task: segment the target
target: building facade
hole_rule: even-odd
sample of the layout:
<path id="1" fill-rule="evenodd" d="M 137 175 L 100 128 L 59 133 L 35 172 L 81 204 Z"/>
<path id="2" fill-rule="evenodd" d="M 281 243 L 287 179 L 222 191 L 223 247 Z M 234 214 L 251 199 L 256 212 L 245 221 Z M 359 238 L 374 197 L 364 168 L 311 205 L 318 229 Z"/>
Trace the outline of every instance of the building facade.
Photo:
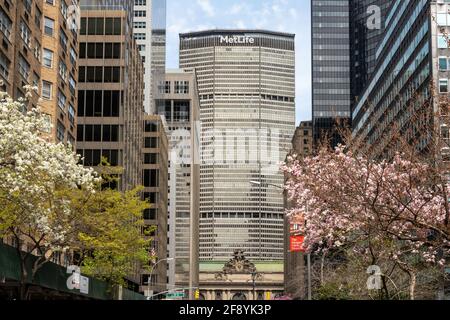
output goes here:
<path id="1" fill-rule="evenodd" d="M 123 191 L 132 189 L 143 184 L 142 174 L 143 119 L 143 65 L 137 46 L 133 38 L 127 3 L 109 5 L 99 1 L 98 7 L 91 1 L 81 1 L 81 22 L 80 31 L 78 105 L 77 152 L 84 158 L 84 165 L 98 169 L 104 156 L 111 166 L 119 166 L 124 170 L 119 175 L 118 185 L 109 186 Z M 130 279 L 138 290 L 140 281 L 139 269 Z"/>
<path id="2" fill-rule="evenodd" d="M 342 141 L 338 128 L 346 128 L 351 126 L 351 112 L 360 99 L 362 92 L 371 78 L 376 64 L 376 52 L 379 44 L 384 34 L 388 11 L 394 1 L 388 0 L 312 0 L 311 4 L 312 12 L 312 102 L 314 142 L 316 146 L 324 139 L 328 139 L 331 145 L 335 146 Z"/>
<path id="3" fill-rule="evenodd" d="M 283 261 L 283 197 L 278 186 L 283 185 L 283 176 L 277 164 L 284 159 L 289 149 L 295 121 L 295 54 L 294 35 L 267 31 L 249 30 L 214 30 L 180 34 L 180 68 L 196 68 L 200 100 L 201 141 L 200 191 L 200 261 L 227 261 L 236 249 L 241 249 L 251 261 Z"/>
<path id="4" fill-rule="evenodd" d="M 144 66 L 144 102 L 146 114 L 155 114 L 154 100 L 152 96 L 156 85 L 154 79 L 163 75 L 165 71 L 166 57 L 166 7 L 167 5 L 166 0 L 134 0 L 134 10 L 133 33 L 143 60 Z"/>
<path id="5" fill-rule="evenodd" d="M 349 123 L 351 110 L 350 83 L 351 64 L 350 59 L 350 11 L 349 0 L 311 0 L 312 60 L 312 109 L 314 141 L 315 146 L 324 139 L 330 139 L 333 146 L 340 141 L 339 133 L 334 129 L 338 125 L 345 125 Z"/>
<path id="6" fill-rule="evenodd" d="M 78 40 L 77 35 L 78 29 L 70 15 L 69 6 L 78 7 L 78 1 L 66 0 L 42 1 L 13 1 L 7 0 L 0 3 L 0 36 L 2 43 L 0 47 L 0 77 L 3 84 L 1 89 L 9 94 L 15 100 L 25 97 L 25 86 L 37 87 L 36 93 L 29 100 L 29 107 L 39 107 L 52 125 L 52 129 L 48 133 L 49 139 L 55 142 L 67 142 L 75 147 L 76 123 L 76 111 L 77 99 L 76 90 L 78 74 L 77 66 L 78 54 Z M 43 98 L 38 101 L 39 97 Z"/>
<path id="7" fill-rule="evenodd" d="M 152 290 L 154 294 L 167 290 L 167 264 L 162 261 L 167 258 L 168 212 L 168 151 L 167 126 L 164 118 L 157 115 L 144 115 L 144 138 L 142 155 L 143 159 L 142 171 L 144 191 L 143 196 L 144 200 L 150 201 L 151 207 L 144 212 L 144 220 L 146 228 L 154 228 L 149 235 L 153 238 L 152 247 L 157 258 L 149 270 L 141 271 L 141 286 L 140 291 L 146 293 Z"/>
<path id="8" fill-rule="evenodd" d="M 198 236 L 199 212 L 199 176 L 200 172 L 198 159 L 199 139 L 199 103 L 197 83 L 197 77 L 194 70 L 167 70 L 163 78 L 158 78 L 158 86 L 155 95 L 156 112 L 167 120 L 170 152 L 169 181 L 169 222 L 170 230 L 168 236 L 168 256 L 171 260 L 169 262 L 168 282 L 170 287 L 183 288 L 198 286 Z"/>
<path id="9" fill-rule="evenodd" d="M 386 29 L 375 54 L 376 60 L 376 66 L 371 79 L 368 83 L 353 111 L 353 134 L 364 141 L 373 154 L 380 156 L 388 152 L 389 139 L 383 139 L 389 136 L 391 128 L 395 126 L 409 139 L 412 132 L 407 129 L 412 122 L 417 108 L 429 108 L 428 113 L 438 115 L 439 111 L 438 105 L 440 100 L 448 97 L 448 79 L 447 68 L 449 51 L 447 39 L 445 33 L 450 23 L 447 19 L 448 5 L 442 1 L 418 0 L 420 1 L 404 1 L 393 4 L 389 11 L 386 22 Z M 429 142 L 429 137 L 424 136 L 417 143 L 417 149 L 424 149 Z"/>

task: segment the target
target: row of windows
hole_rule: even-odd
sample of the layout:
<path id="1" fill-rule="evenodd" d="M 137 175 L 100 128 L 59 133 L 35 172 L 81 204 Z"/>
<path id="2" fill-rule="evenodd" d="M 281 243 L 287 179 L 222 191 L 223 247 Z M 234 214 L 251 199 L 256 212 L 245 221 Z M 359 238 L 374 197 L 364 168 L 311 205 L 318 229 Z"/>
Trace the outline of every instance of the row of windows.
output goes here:
<path id="1" fill-rule="evenodd" d="M 106 91 L 98 90 L 78 90 L 78 116 L 83 117 L 119 117 L 120 111 L 121 97 L 121 92 L 116 90 L 104 90 Z"/>
<path id="2" fill-rule="evenodd" d="M 96 67 L 79 67 L 79 82 L 82 83 L 86 82 L 107 83 L 120 83 L 121 79 L 120 74 L 120 67 L 105 67 L 100 66 Z"/>
<path id="3" fill-rule="evenodd" d="M 89 43 L 81 42 L 79 48 L 79 53 L 80 59 L 120 59 L 121 53 L 121 44 L 119 43 L 105 42 L 107 43 Z"/>
<path id="4" fill-rule="evenodd" d="M 104 18 L 92 17 L 90 18 L 81 18 L 80 23 L 80 35 L 122 35 L 122 18 Z"/>
<path id="5" fill-rule="evenodd" d="M 77 141 L 82 141 L 93 142 L 91 141 L 100 142 L 119 142 L 119 125 L 77 125 Z"/>
<path id="6" fill-rule="evenodd" d="M 109 164 L 113 166 L 119 166 L 119 150 L 107 150 L 105 149 L 101 150 L 93 149 L 95 150 L 89 149 L 80 149 L 76 151 L 84 160 L 82 161 L 84 166 L 99 166 L 102 162 L 102 157 L 106 159 Z"/>

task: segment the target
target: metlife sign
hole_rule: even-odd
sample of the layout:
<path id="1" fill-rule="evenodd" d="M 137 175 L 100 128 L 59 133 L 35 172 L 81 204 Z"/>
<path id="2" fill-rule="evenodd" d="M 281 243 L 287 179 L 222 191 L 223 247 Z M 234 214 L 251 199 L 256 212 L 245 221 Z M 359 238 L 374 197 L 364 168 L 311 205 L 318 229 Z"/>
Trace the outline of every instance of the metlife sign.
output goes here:
<path id="1" fill-rule="evenodd" d="M 220 43 L 223 44 L 223 43 L 230 44 L 253 44 L 255 43 L 255 39 L 252 37 L 245 36 L 241 36 L 233 35 L 235 36 L 230 36 L 226 35 L 228 36 L 220 36 Z"/>

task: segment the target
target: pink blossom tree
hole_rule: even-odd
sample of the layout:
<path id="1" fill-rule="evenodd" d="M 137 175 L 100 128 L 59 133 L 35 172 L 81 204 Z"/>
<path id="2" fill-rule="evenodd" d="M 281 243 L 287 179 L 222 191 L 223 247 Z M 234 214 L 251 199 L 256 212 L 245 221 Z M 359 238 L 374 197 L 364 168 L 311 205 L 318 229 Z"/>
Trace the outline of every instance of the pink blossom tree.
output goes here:
<path id="1" fill-rule="evenodd" d="M 340 146 L 333 151 L 323 148 L 314 157 L 302 158 L 291 156 L 282 168 L 289 178 L 286 184 L 287 192 L 296 205 L 286 213 L 290 216 L 302 215 L 305 220 L 304 233 L 306 250 L 313 252 L 332 250 L 346 246 L 367 259 L 373 266 L 384 260 L 389 260 L 409 276 L 409 294 L 411 299 L 415 299 L 415 293 L 417 273 L 423 268 L 435 265 L 443 266 L 445 262 L 444 258 L 450 248 L 449 213 L 447 200 L 448 180 L 446 175 L 413 153 L 395 153 L 391 160 L 373 160 L 364 155 L 353 152 L 351 148 Z"/>

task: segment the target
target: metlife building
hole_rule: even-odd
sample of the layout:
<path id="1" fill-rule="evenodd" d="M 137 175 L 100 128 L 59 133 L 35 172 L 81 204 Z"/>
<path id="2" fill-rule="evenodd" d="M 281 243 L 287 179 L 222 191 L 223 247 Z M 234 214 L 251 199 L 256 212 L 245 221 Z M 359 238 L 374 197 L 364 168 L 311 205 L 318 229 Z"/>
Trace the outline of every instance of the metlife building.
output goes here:
<path id="1" fill-rule="evenodd" d="M 279 170 L 279 163 L 285 159 L 295 127 L 295 35 L 261 30 L 212 30 L 180 34 L 180 68 L 195 68 L 197 73 L 200 102 L 201 140 L 200 173 L 200 261 L 228 261 L 236 250 L 243 250 L 246 257 L 253 261 L 271 261 L 283 263 L 283 192 L 280 188 L 284 180 L 283 175 Z"/>

